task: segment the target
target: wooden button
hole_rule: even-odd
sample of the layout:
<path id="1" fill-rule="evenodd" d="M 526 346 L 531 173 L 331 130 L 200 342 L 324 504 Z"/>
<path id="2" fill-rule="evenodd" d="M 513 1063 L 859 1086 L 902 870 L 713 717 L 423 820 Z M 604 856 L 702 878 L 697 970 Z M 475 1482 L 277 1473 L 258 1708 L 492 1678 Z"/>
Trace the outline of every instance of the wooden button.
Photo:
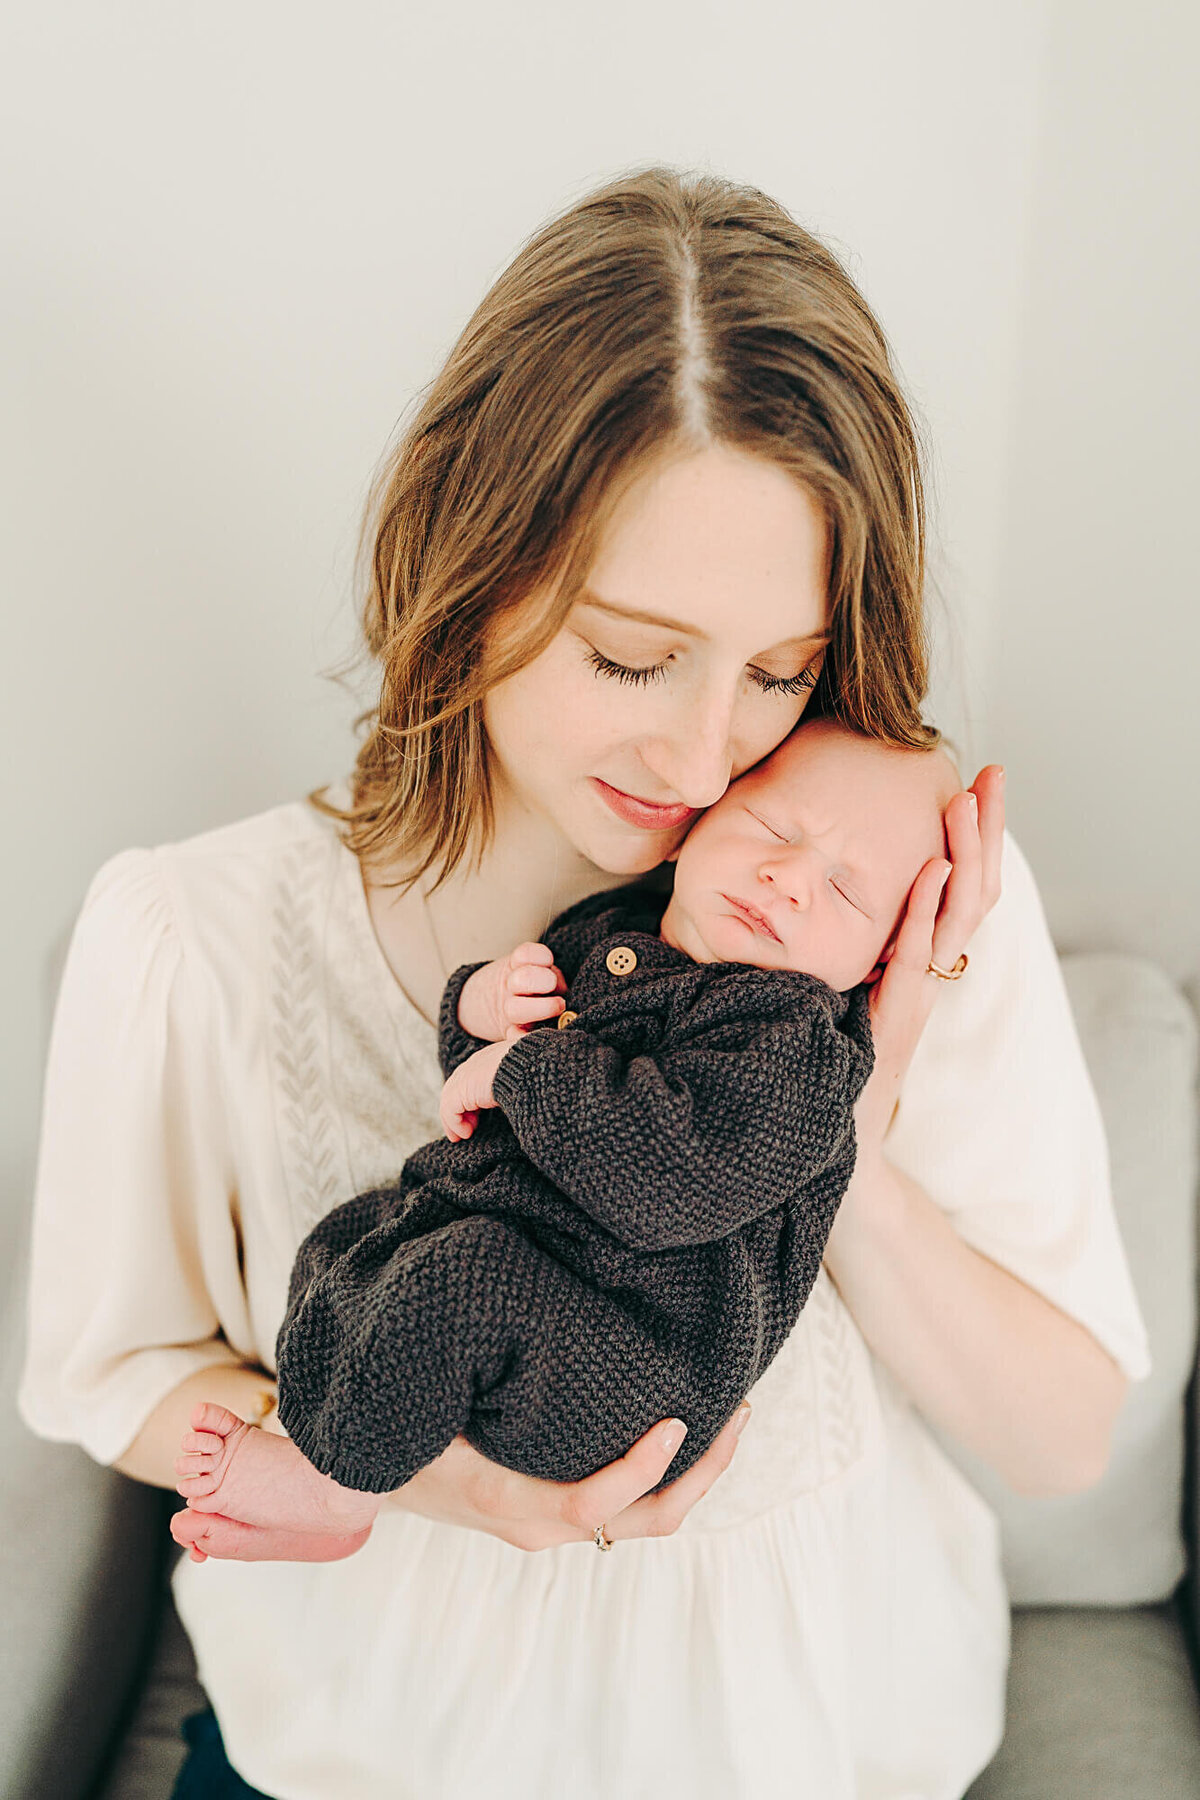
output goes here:
<path id="1" fill-rule="evenodd" d="M 638 960 L 636 954 L 631 948 L 624 946 L 616 946 L 606 956 L 606 966 L 613 975 L 626 975 L 636 968 Z"/>
<path id="2" fill-rule="evenodd" d="M 578 1017 L 577 1011 L 565 1010 L 559 1016 L 557 1022 L 557 1028 L 561 1030 Z"/>

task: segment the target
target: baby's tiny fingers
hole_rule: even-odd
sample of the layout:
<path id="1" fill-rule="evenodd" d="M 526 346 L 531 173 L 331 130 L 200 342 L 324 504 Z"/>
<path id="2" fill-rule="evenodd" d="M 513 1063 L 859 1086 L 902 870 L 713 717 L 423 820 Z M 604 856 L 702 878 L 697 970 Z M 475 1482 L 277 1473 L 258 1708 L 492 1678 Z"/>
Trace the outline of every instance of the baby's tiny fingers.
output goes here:
<path id="1" fill-rule="evenodd" d="M 555 991 L 557 984 L 556 972 L 545 964 L 513 963 L 506 980 L 509 992 L 514 994 L 549 993 Z"/>
<path id="2" fill-rule="evenodd" d="M 548 965 L 553 964 L 553 953 L 549 947 L 539 942 L 530 941 L 519 946 L 510 954 L 510 964 L 526 963 Z"/>
<path id="3" fill-rule="evenodd" d="M 564 1010 L 565 1002 L 559 995 L 547 995 L 543 997 L 531 996 L 518 996 L 510 999 L 505 1006 L 505 1016 L 510 1024 L 527 1024 L 534 1021 L 554 1017 Z"/>

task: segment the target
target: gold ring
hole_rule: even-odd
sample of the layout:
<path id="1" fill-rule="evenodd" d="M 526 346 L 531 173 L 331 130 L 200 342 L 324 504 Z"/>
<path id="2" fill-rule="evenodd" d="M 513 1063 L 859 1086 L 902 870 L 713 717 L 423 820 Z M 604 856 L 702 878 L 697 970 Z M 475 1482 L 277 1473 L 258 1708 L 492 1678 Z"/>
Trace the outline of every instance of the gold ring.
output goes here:
<path id="1" fill-rule="evenodd" d="M 596 1526 L 592 1539 L 599 1549 L 607 1551 L 612 1550 L 614 1541 L 607 1538 L 603 1524 Z"/>
<path id="2" fill-rule="evenodd" d="M 968 956 L 963 952 L 958 958 L 952 970 L 945 970 L 931 960 L 927 967 L 927 973 L 931 973 L 943 980 L 956 980 L 960 978 L 968 966 Z"/>

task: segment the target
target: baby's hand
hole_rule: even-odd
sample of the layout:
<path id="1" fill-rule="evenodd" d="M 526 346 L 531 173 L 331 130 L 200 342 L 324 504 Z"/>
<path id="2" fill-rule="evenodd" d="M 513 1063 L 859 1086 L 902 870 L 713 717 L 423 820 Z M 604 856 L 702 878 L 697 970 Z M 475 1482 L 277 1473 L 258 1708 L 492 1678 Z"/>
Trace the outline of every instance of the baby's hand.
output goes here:
<path id="1" fill-rule="evenodd" d="M 485 965 L 465 981 L 459 998 L 458 1023 L 469 1034 L 495 1042 L 503 1039 L 514 1026 L 522 1036 L 532 1023 L 557 1016 L 565 1008 L 566 980 L 554 962 L 552 951 L 545 944 L 530 942 L 521 944 L 508 956 Z"/>
<path id="2" fill-rule="evenodd" d="M 511 1027 L 505 1041 L 490 1044 L 463 1060 L 444 1083 L 439 1104 L 440 1118 L 450 1141 L 460 1141 L 472 1135 L 478 1122 L 479 1109 L 496 1106 L 493 1091 L 493 1081 L 496 1069 L 513 1042 L 522 1035 L 516 1027 Z"/>

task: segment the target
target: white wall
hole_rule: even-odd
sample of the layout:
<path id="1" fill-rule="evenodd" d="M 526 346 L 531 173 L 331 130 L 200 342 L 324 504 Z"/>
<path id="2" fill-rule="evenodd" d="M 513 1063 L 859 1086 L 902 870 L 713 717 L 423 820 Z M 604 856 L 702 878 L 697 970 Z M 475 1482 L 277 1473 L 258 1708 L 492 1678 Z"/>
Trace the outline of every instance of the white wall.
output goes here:
<path id="1" fill-rule="evenodd" d="M 1200 807 L 1194 794 L 1200 759 L 1200 557 L 1200 110 L 1195 93 L 1200 14 L 1192 2 L 1097 8 L 1087 0 L 1070 0 L 1053 8 L 1036 153 L 1029 250 L 1022 288 L 1010 451 L 1002 499 L 1000 571 L 987 651 L 989 751 L 1008 760 L 1013 824 L 1037 871 L 1057 939 L 1065 947 L 1129 949 L 1156 959 L 1200 997 Z"/>
<path id="2" fill-rule="evenodd" d="M 1133 31 L 1121 9 L 1030 0 L 984 9 L 957 0 L 613 4 L 599 10 L 540 0 L 439 9 L 373 4 L 70 5 L 48 0 L 13 22 L 0 101 L 5 257 L 3 720 L 10 853 L 0 907 L 6 971 L 3 1177 L 18 1201 L 27 1193 L 40 1084 L 46 966 L 99 862 L 122 846 L 174 838 L 296 795 L 349 766 L 351 699 L 318 676 L 354 642 L 346 580 L 362 496 L 391 427 L 521 239 L 552 210 L 621 168 L 654 160 L 703 165 L 766 188 L 843 249 L 885 322 L 936 446 L 940 584 L 959 624 L 945 639 L 939 705 L 973 760 L 1008 759 L 1013 817 L 1062 920 L 1095 936 L 1160 952 L 1178 973 L 1196 967 L 1196 833 L 1168 828 L 1185 796 L 1133 813 L 1195 747 L 1183 691 L 1192 572 L 1182 553 L 1188 416 L 1174 347 L 1196 305 L 1184 292 L 1182 131 L 1162 111 L 1184 97 L 1183 10 L 1150 0 Z M 1143 262 L 1127 266 L 1105 248 L 1114 207 Z M 1133 442 L 1136 480 L 1122 481 L 1105 445 Z M 1080 770 L 1104 773 L 1102 799 L 1084 816 Z M 1160 898 L 1152 915 L 1140 904 L 1152 869 Z M 1118 857 L 1106 802 L 1122 810 Z M 1107 348 L 1120 323 L 1120 379 Z M 1117 733 L 1116 682 L 1129 674 Z"/>

